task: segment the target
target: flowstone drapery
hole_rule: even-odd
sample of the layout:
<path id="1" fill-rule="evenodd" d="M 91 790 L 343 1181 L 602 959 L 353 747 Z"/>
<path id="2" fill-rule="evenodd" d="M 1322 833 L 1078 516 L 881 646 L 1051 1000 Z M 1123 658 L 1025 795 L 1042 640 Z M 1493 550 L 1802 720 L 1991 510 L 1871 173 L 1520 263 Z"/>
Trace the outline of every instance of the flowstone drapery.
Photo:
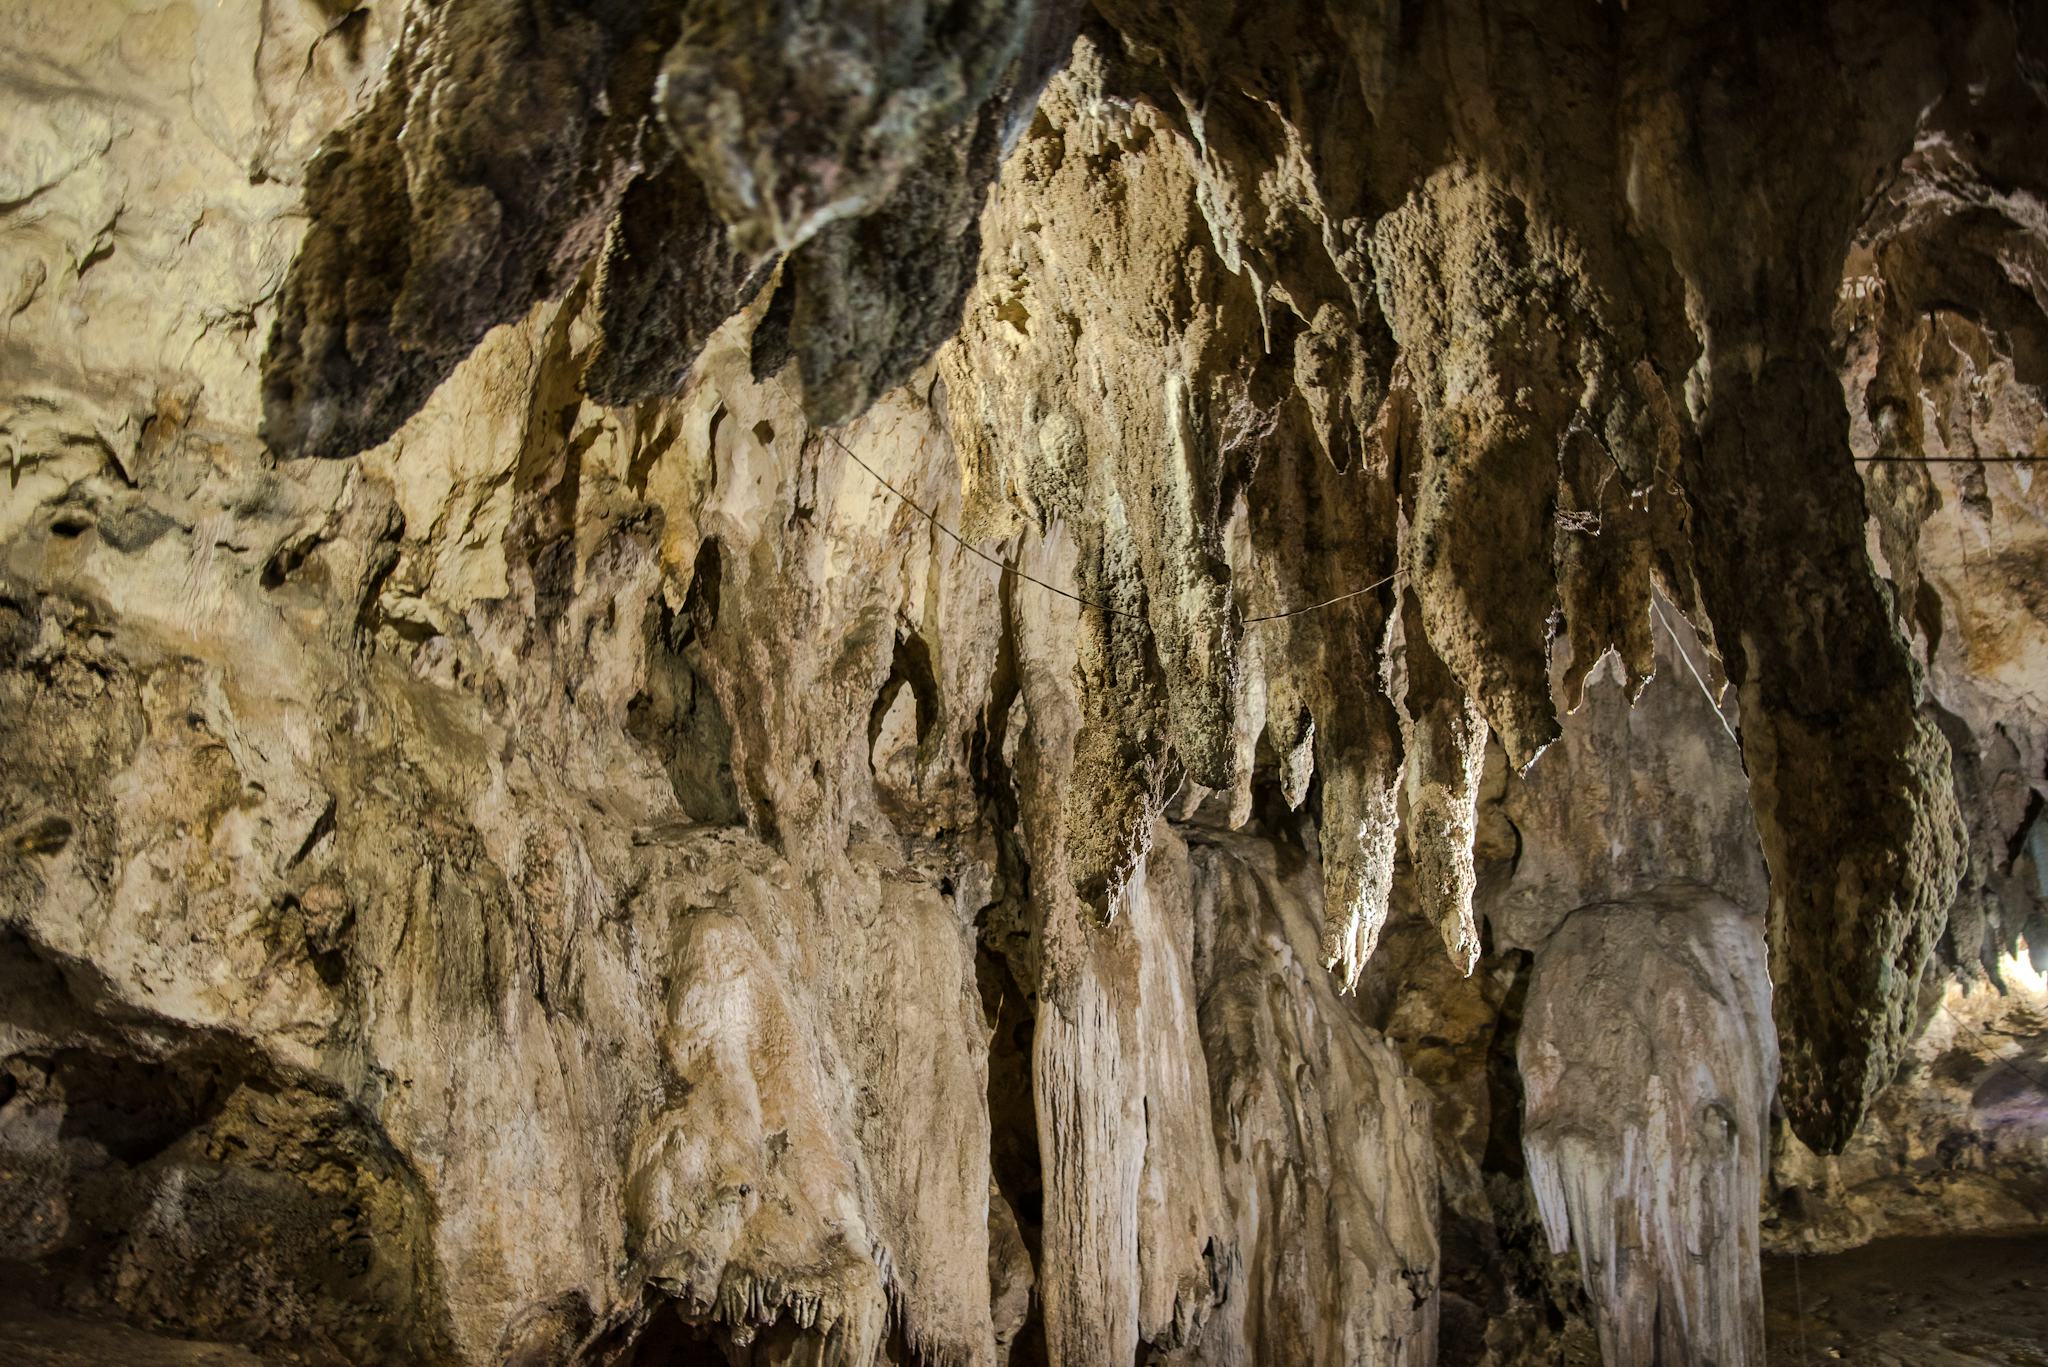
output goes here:
<path id="1" fill-rule="evenodd" d="M 2048 280 L 2048 32 L 2027 5 L 1861 4 L 1000 0 L 267 0 L 23 0 L 0 50 L 0 752 L 0 1258 L 50 1309 L 342 1361 L 625 1363 L 700 1353 L 747 1362 L 1533 1362 L 1602 1342 L 1611 1360 L 1756 1359 L 1758 1240 L 1815 1246 L 1932 1222 L 1904 1155 L 1984 1154 L 1940 1180 L 1973 1228 L 2028 1208 L 2031 1096 L 1985 1090 L 1994 1049 L 1931 1050 L 1939 1002 L 1976 1002 L 2048 939 L 2040 877 L 2048 769 L 2043 486 L 2009 457 L 2042 449 Z M 2025 1015 L 1970 1007 L 2032 1058 Z"/>

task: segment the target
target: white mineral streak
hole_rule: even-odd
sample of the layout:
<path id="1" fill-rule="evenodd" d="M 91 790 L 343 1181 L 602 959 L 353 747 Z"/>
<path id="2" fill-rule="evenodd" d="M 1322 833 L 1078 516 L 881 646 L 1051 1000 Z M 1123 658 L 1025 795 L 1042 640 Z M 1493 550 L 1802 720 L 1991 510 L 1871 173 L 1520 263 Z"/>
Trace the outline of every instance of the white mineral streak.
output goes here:
<path id="1" fill-rule="evenodd" d="M 1398 785 L 1381 783 L 1348 764 L 1324 772 L 1325 836 L 1321 842 L 1326 867 L 1325 904 L 1319 959 L 1347 991 L 1355 987 L 1363 967 L 1373 955 L 1386 921 L 1398 839 Z M 1468 822 L 1464 858 L 1469 866 L 1471 830 Z M 1469 930 L 1469 900 L 1465 919 Z"/>
<path id="2" fill-rule="evenodd" d="M 1377 1033 L 1362 1026 L 1319 962 L 1319 875 L 1309 863 L 1288 867 L 1268 842 L 1218 833 L 1199 835 L 1191 846 L 1198 963 L 1207 964 L 1201 1027 L 1210 1067 L 1222 1177 L 1237 1237 L 1214 1252 L 1228 1294 L 1216 1311 L 1207 1361 L 1233 1364 L 1363 1362 L 1419 1367 L 1437 1362 L 1437 1158 L 1429 1141 L 1428 1098 Z"/>

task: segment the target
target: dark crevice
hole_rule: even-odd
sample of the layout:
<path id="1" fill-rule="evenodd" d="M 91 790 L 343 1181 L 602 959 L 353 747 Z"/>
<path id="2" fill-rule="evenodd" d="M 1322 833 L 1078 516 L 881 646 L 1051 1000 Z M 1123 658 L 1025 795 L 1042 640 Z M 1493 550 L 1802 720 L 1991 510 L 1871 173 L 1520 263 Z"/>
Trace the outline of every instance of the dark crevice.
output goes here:
<path id="1" fill-rule="evenodd" d="M 717 626 L 722 561 L 716 538 L 707 538 L 697 555 L 696 570 L 680 611 L 672 611 L 659 596 L 649 606 L 644 626 L 648 657 L 644 685 L 627 707 L 626 733 L 658 755 L 680 806 L 691 821 L 736 825 L 742 817 L 732 766 L 732 731 L 710 681 L 704 642 Z"/>
<path id="2" fill-rule="evenodd" d="M 2045 803 L 2040 789 L 2031 789 L 2028 794 L 2027 804 L 2022 815 L 2006 845 L 2004 867 L 2009 872 L 2015 867 L 2025 849 L 2037 823 L 2041 820 Z"/>
<path id="3" fill-rule="evenodd" d="M 904 686 L 910 687 L 915 704 L 915 732 L 921 750 L 938 719 L 939 711 L 938 689 L 929 648 L 923 637 L 914 631 L 905 631 L 896 637 L 890 672 L 871 707 L 867 730 L 871 768 L 873 761 L 873 751 L 888 712 Z"/>
<path id="4" fill-rule="evenodd" d="M 786 368 L 793 356 L 791 330 L 795 315 L 796 289 L 794 277 L 785 265 L 760 321 L 756 325 L 750 341 L 750 373 L 756 384 L 764 384 Z"/>
<path id="5" fill-rule="evenodd" d="M 1533 973 L 1533 954 L 1517 950 L 1503 956 L 1514 975 L 1501 1005 L 1487 1057 L 1487 1072 L 1490 1124 L 1481 1170 L 1520 1180 L 1526 1175 L 1521 1129 L 1524 1101 L 1524 1092 L 1517 1059 L 1520 1032 Z"/>
<path id="6" fill-rule="evenodd" d="M 970 745 L 970 763 L 980 797 L 984 822 L 995 835 L 997 865 L 991 900 L 977 915 L 976 976 L 989 1038 L 987 1097 L 993 1180 L 1015 1219 L 1030 1264 L 1032 1291 L 1025 1320 L 1011 1344 L 1010 1362 L 1018 1367 L 1039 1367 L 1048 1361 L 1039 1283 L 1042 1260 L 1043 1180 L 1032 1066 L 1036 1022 L 1038 957 L 1031 911 L 1029 859 L 1019 832 L 1020 800 L 1005 755 L 1011 741 L 1009 724 L 1022 687 L 1016 651 L 1015 580 L 1005 575 L 1000 596 L 1000 633 L 988 700 Z"/>
<path id="7" fill-rule="evenodd" d="M 184 1135 L 217 1115 L 227 1093 L 242 1082 L 233 1064 L 224 1059 L 199 1057 L 177 1067 L 70 1047 L 35 1062 L 64 1102 L 58 1137 L 95 1143 L 114 1159 L 133 1168 L 153 1160 Z"/>
<path id="8" fill-rule="evenodd" d="M 1533 1314 L 1554 1334 L 1584 1317 L 1584 1306 L 1574 1289 L 1553 1284 L 1551 1261 L 1527 1180 L 1522 1144 L 1523 1088 L 1516 1056 L 1533 968 L 1533 956 L 1524 950 L 1496 954 L 1486 922 L 1481 923 L 1485 951 L 1478 971 L 1510 974 L 1487 1050 L 1488 1131 L 1480 1166 L 1489 1213 L 1477 1219 L 1443 1200 L 1439 1205 L 1441 1314 L 1439 1358 L 1447 1367 L 1488 1361 L 1488 1327 L 1508 1318 Z"/>
<path id="9" fill-rule="evenodd" d="M 715 630 L 719 613 L 722 582 L 722 550 L 717 537 L 707 537 L 700 546 L 694 561 L 691 581 L 685 597 L 682 615 L 689 634 L 679 644 L 686 645 L 709 635 Z"/>
<path id="10" fill-rule="evenodd" d="M 17 934 L 0 932 L 0 1026 L 22 1045 L 0 1061 L 0 1102 L 10 1120 L 0 1134 L 0 1256 L 27 1265 L 20 1280 L 29 1298 L 86 1318 L 297 1352 L 309 1363 L 448 1361 L 452 1347 L 430 1255 L 432 1204 L 415 1175 L 362 1108 L 322 1079 L 286 1068 L 236 1035 L 183 1025 L 125 1007 L 89 968 Z"/>
<path id="11" fill-rule="evenodd" d="M 336 827 L 337 802 L 333 796 L 329 795 L 320 814 L 289 862 L 288 867 L 297 867 L 328 836 L 333 833 Z"/>
<path id="12" fill-rule="evenodd" d="M 757 1326 L 741 1341 L 736 1341 L 733 1328 L 722 1323 L 698 1321 L 683 1313 L 679 1303 L 650 1290 L 642 1306 L 587 1337 L 569 1352 L 566 1361 L 578 1367 L 757 1367 L 761 1364 L 829 1361 L 843 1330 L 823 1334 L 802 1328 L 787 1317 L 772 1325 Z M 565 1358 L 532 1352 L 524 1356 L 507 1355 L 505 1367 L 554 1367 Z M 904 1351 L 880 1360 L 906 1363 L 914 1361 L 899 1336 L 894 1345 Z M 544 1333 L 531 1336 L 544 1344 L 548 1338 Z"/>
<path id="13" fill-rule="evenodd" d="M 998 1191 L 1011 1210 L 1030 1262 L 1033 1286 L 1030 1307 L 1012 1347 L 1010 1362 L 1020 1367 L 1047 1362 L 1040 1288 L 1044 1186 L 1032 1074 L 1033 1041 L 1036 1027 L 1036 995 L 1020 986 L 1007 963 L 985 944 L 977 952 L 976 975 L 990 1032 L 987 1099 L 991 1142 L 991 1170 Z"/>

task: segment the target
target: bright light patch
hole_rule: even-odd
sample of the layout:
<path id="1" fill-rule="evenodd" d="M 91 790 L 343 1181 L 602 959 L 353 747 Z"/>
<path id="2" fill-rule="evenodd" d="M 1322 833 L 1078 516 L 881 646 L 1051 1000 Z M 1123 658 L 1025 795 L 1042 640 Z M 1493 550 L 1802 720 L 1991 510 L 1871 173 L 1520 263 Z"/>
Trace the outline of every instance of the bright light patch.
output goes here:
<path id="1" fill-rule="evenodd" d="M 2037 999 L 2048 999 L 2048 976 L 2033 966 L 2030 947 L 2023 942 L 2018 952 L 2002 954 L 2000 961 L 2000 976 L 2013 990 L 2027 994 Z"/>

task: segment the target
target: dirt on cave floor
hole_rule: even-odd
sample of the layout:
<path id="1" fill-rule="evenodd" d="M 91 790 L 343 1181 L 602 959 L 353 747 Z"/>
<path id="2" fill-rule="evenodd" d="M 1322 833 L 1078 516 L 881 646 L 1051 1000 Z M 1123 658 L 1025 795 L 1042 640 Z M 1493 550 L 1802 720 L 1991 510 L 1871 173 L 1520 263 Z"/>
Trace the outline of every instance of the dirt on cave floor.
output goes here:
<path id="1" fill-rule="evenodd" d="M 1764 1262 L 1768 1360 L 1772 1367 L 1811 1367 L 1844 1361 L 1863 1367 L 2048 1367 L 2048 1234 L 1886 1239 L 1841 1254 L 1769 1257 Z"/>
<path id="2" fill-rule="evenodd" d="M 2048 1367 L 2048 1235 L 1887 1239 L 1841 1254 L 1766 1258 L 1764 1278 L 1770 1367 L 1814 1367 L 1839 1361 L 1874 1367 Z M 299 1362 L 297 1355 L 260 1356 L 240 1346 L 184 1339 L 63 1313 L 35 1292 L 36 1273 L 15 1264 L 0 1263 L 0 1362 L 15 1367 L 70 1367 L 114 1363 L 127 1367 L 246 1367 Z"/>
<path id="3" fill-rule="evenodd" d="M 54 1306 L 52 1290 L 35 1267 L 0 1260 L 0 1363 L 10 1367 L 164 1367 L 255 1367 L 298 1362 L 294 1356 L 260 1356 L 238 1345 L 187 1339 L 134 1328 L 118 1322 L 69 1314 Z"/>

